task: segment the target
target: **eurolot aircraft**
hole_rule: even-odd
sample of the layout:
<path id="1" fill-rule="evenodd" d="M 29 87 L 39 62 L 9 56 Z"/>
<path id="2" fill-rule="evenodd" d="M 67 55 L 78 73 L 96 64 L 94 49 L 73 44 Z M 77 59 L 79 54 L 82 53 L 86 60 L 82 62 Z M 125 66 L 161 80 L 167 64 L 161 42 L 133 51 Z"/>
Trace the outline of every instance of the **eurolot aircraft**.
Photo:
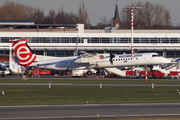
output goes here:
<path id="1" fill-rule="evenodd" d="M 83 69 L 102 68 L 128 66 L 148 65 L 154 65 L 159 64 L 170 63 L 170 60 L 167 59 L 160 56 L 159 54 L 155 53 L 148 53 L 128 54 L 120 54 L 120 55 L 105 53 L 107 54 L 92 54 L 84 52 L 83 52 L 81 56 L 63 57 L 52 57 L 48 56 L 36 55 L 31 52 L 31 50 L 27 44 L 27 39 L 13 39 L 9 41 L 11 42 L 14 49 L 15 53 L 19 61 L 18 64 L 24 66 L 35 67 L 47 69 L 56 70 L 68 70 Z"/>

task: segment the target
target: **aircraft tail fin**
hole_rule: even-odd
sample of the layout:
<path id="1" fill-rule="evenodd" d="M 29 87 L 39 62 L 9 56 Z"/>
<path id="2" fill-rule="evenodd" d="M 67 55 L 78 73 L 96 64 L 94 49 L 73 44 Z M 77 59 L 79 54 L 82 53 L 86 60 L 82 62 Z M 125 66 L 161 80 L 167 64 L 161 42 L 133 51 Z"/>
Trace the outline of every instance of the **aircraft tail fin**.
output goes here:
<path id="1" fill-rule="evenodd" d="M 75 56 L 78 56 L 78 37 L 77 35 L 76 46 Z"/>
<path id="2" fill-rule="evenodd" d="M 35 58 L 37 58 L 35 54 L 33 54 L 31 50 L 27 44 L 25 43 L 29 40 L 25 39 L 13 39 L 9 41 L 10 43 L 11 41 L 12 45 L 14 48 L 15 53 L 19 61 L 19 63 L 17 64 L 24 66 L 29 66 L 31 64 L 33 64 L 31 63 L 37 59 Z"/>

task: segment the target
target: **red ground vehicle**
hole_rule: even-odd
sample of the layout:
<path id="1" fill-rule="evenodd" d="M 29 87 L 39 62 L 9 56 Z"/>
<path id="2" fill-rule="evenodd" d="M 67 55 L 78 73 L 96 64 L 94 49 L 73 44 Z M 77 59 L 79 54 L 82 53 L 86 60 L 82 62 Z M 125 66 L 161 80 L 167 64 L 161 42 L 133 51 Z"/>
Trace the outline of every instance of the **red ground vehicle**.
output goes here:
<path id="1" fill-rule="evenodd" d="M 145 73 L 146 71 L 142 71 L 139 73 L 140 77 L 141 78 L 145 78 Z M 152 72 L 151 71 L 147 71 L 147 78 L 148 77 L 152 78 Z"/>
<path id="2" fill-rule="evenodd" d="M 135 72 L 133 71 L 126 71 L 126 78 L 129 78 L 127 77 L 132 78 L 134 75 L 135 77 Z"/>
<path id="3" fill-rule="evenodd" d="M 110 73 L 108 77 L 111 78 L 120 78 L 122 76 L 117 75 L 112 73 L 111 75 Z"/>
<path id="4" fill-rule="evenodd" d="M 152 77 L 155 78 L 164 78 L 164 73 L 156 71 L 157 72 L 153 72 Z"/>
<path id="5" fill-rule="evenodd" d="M 179 79 L 179 72 L 177 71 L 170 71 L 169 75 L 168 73 L 168 78 L 173 79 Z"/>
<path id="6" fill-rule="evenodd" d="M 50 75 L 51 74 L 50 70 L 43 70 L 39 68 L 34 68 L 33 71 L 33 75 L 42 76 L 46 75 Z"/>

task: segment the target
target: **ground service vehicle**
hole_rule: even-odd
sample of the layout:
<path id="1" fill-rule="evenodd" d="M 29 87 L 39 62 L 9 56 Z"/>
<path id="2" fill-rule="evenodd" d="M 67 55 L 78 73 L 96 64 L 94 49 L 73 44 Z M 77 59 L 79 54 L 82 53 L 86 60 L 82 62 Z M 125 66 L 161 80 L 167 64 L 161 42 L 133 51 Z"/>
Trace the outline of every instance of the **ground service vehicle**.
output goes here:
<path id="1" fill-rule="evenodd" d="M 71 76 L 74 77 L 86 77 L 87 76 L 86 71 L 87 73 L 87 69 L 85 70 L 72 70 L 72 72 Z"/>
<path id="2" fill-rule="evenodd" d="M 153 72 L 152 74 L 152 78 L 158 79 L 159 78 L 164 78 L 164 76 L 165 78 L 164 73 L 156 71 L 157 72 Z"/>
<path id="3" fill-rule="evenodd" d="M 179 72 L 177 71 L 170 71 L 169 75 L 168 73 L 168 78 L 173 79 L 179 79 Z"/>
<path id="4" fill-rule="evenodd" d="M 133 71 L 126 71 L 126 78 L 131 78 L 135 76 L 135 72 Z"/>
<path id="5" fill-rule="evenodd" d="M 141 71 L 139 74 L 140 79 L 141 78 L 145 78 L 146 71 Z M 151 71 L 147 71 L 147 76 L 148 78 L 152 78 L 152 72 Z"/>
<path id="6" fill-rule="evenodd" d="M 50 75 L 51 74 L 50 70 L 43 70 L 39 68 L 34 68 L 33 71 L 33 75 L 42 76 L 46 75 Z"/>

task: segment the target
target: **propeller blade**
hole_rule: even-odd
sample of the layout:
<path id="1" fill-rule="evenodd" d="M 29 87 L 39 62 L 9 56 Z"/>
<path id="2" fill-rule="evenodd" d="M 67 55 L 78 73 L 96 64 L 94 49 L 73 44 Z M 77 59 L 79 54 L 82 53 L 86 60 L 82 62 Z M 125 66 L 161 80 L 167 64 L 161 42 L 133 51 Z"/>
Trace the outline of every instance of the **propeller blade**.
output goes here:
<path id="1" fill-rule="evenodd" d="M 110 53 L 110 59 L 109 60 L 112 65 L 113 63 L 113 58 L 116 56 L 114 54 Z"/>

